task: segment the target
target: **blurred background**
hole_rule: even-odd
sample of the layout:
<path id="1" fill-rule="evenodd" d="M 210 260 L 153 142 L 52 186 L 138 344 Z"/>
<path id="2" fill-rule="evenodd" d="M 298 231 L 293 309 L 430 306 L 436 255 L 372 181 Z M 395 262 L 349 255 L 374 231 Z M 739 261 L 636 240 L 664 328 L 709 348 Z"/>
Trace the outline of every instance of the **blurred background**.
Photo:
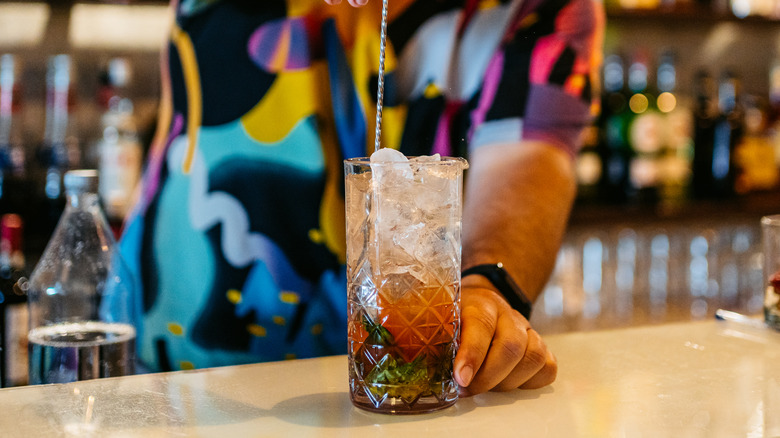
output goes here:
<path id="1" fill-rule="evenodd" d="M 587 131 L 577 165 L 580 191 L 554 274 L 534 310 L 533 322 L 542 333 L 588 330 L 712 317 L 718 307 L 753 314 L 760 312 L 763 294 L 759 220 L 762 215 L 780 212 L 780 0 L 606 0 L 607 20 L 601 90 L 601 114 Z M 34 266 L 62 209 L 61 173 L 69 167 L 96 167 L 111 178 L 102 178 L 100 193 L 115 230 L 119 232 L 155 128 L 160 88 L 160 51 L 172 16 L 164 0 L 129 1 L 0 1 L 0 214 L 17 213 L 24 223 L 21 240 L 17 222 L 3 220 L 4 253 L 21 253 L 29 271 Z"/>

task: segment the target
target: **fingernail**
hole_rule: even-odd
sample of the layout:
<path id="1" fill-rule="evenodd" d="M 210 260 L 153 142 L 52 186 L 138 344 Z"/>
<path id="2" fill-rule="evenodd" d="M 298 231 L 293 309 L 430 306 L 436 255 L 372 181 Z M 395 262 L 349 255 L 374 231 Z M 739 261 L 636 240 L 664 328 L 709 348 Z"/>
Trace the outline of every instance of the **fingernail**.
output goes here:
<path id="1" fill-rule="evenodd" d="M 470 365 L 462 366 L 458 372 L 458 378 L 460 386 L 468 386 L 471 382 L 474 373 L 473 369 Z"/>
<path id="2" fill-rule="evenodd" d="M 361 6 L 365 5 L 367 4 L 367 0 L 354 0 L 356 5 Z"/>

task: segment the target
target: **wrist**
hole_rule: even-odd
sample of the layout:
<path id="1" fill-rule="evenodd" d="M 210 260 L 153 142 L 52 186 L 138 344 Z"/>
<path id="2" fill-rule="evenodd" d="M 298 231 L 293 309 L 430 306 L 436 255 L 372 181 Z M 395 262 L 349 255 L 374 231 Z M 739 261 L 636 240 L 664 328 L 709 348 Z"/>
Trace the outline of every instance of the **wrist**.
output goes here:
<path id="1" fill-rule="evenodd" d="M 462 287 L 474 287 L 483 288 L 487 289 L 492 290 L 500 294 L 497 289 L 490 280 L 485 277 L 481 275 L 466 275 L 461 277 L 461 283 Z"/>
<path id="2" fill-rule="evenodd" d="M 492 264 L 482 264 L 469 267 L 462 272 L 462 285 L 469 287 L 485 287 L 499 292 L 507 301 L 511 307 L 523 315 L 526 319 L 530 319 L 532 308 L 532 303 L 499 261 L 499 263 Z"/>

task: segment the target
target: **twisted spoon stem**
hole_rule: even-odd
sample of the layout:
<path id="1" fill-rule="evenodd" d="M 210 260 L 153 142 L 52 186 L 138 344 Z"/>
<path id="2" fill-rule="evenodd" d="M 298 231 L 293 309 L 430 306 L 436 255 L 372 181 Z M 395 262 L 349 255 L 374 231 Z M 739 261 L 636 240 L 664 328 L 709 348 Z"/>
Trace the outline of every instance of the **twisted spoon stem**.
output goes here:
<path id="1" fill-rule="evenodd" d="M 380 144 L 382 117 L 384 90 L 385 51 L 386 45 L 387 19 L 388 0 L 383 0 L 382 7 L 380 38 L 380 50 L 377 89 L 377 103 L 376 110 L 375 133 L 375 151 L 379 150 L 381 146 Z"/>

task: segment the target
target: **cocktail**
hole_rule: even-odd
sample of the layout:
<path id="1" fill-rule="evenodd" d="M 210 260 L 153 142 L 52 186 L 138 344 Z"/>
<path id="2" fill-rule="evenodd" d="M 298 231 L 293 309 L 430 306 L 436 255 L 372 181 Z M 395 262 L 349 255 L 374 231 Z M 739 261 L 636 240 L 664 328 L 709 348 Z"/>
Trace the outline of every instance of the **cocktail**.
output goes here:
<path id="1" fill-rule="evenodd" d="M 369 159 L 361 158 L 345 160 L 346 188 L 348 310 L 350 392 L 353 403 L 360 408 L 383 413 L 416 413 L 437 410 L 455 404 L 459 387 L 453 378 L 453 360 L 457 351 L 460 326 L 461 217 L 462 175 L 467 163 L 461 158 L 417 157 L 408 159 L 393 149 L 381 149 Z"/>

